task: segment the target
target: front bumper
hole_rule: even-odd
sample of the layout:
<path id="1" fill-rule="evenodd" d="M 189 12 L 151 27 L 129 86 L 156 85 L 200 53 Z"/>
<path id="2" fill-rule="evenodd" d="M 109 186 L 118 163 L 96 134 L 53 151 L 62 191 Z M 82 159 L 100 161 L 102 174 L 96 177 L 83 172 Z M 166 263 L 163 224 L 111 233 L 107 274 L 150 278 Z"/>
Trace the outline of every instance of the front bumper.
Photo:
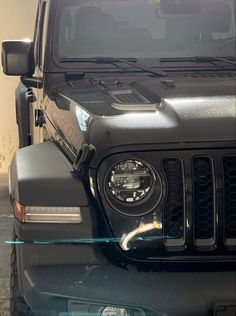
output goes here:
<path id="1" fill-rule="evenodd" d="M 212 315 L 216 305 L 235 304 L 236 298 L 236 272 L 190 272 L 186 273 L 168 272 L 144 272 L 128 271 L 109 264 L 105 265 L 57 266 L 48 267 L 44 266 L 32 267 L 25 270 L 23 277 L 25 297 L 27 303 L 36 315 L 59 315 L 63 316 L 68 315 L 85 315 L 79 311 L 80 303 L 107 306 L 135 307 L 150 311 L 150 315 L 171 316 L 208 316 Z M 70 312 L 72 304 L 74 309 L 78 306 L 77 313 Z"/>

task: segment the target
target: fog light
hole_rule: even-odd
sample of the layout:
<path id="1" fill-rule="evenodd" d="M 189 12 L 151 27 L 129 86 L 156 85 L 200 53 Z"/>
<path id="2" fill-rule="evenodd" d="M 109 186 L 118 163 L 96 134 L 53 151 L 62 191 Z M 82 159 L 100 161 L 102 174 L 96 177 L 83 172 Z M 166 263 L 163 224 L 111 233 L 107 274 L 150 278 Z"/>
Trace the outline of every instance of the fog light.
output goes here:
<path id="1" fill-rule="evenodd" d="M 101 311 L 101 316 L 128 316 L 130 315 L 125 308 L 113 307 L 112 306 L 104 308 L 102 312 Z"/>
<path id="2" fill-rule="evenodd" d="M 22 222 L 37 223 L 81 223 L 82 221 L 81 211 L 79 207 L 58 207 L 36 206 L 21 206 L 18 202 L 14 201 L 13 206 L 15 215 L 18 220 Z"/>

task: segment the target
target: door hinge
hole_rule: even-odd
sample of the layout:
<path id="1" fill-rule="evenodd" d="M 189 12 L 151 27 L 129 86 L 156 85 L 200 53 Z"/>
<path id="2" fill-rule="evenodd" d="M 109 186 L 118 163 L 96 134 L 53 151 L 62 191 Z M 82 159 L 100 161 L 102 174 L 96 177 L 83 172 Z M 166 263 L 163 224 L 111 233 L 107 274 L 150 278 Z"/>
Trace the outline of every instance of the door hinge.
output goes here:
<path id="1" fill-rule="evenodd" d="M 35 109 L 35 127 L 39 127 L 42 128 L 46 122 L 45 120 L 44 113 L 41 109 Z"/>

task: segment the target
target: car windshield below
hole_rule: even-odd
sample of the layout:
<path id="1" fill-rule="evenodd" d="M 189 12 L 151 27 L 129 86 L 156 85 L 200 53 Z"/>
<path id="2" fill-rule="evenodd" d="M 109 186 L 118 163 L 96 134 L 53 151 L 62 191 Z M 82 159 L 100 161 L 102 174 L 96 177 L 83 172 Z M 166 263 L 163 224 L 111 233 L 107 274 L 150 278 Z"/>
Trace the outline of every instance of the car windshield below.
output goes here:
<path id="1" fill-rule="evenodd" d="M 235 0 L 108 0 L 57 0 L 57 16 L 55 32 L 56 45 L 54 43 L 54 52 L 57 58 L 61 59 L 86 58 L 101 56 L 119 58 L 138 58 L 142 59 L 155 58 L 168 58 L 202 56 L 235 57 Z"/>

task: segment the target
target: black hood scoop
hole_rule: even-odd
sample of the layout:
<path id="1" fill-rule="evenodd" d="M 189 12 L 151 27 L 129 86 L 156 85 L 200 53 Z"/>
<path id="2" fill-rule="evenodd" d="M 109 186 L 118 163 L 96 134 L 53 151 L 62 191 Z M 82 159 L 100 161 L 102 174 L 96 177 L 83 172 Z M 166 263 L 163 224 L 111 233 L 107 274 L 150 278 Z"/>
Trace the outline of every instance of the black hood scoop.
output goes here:
<path id="1" fill-rule="evenodd" d="M 111 103 L 112 108 L 113 108 L 119 111 L 134 111 L 138 112 L 143 111 L 157 111 L 158 107 L 160 107 L 159 103 L 152 102 L 142 94 L 140 93 L 136 90 L 131 88 L 132 89 L 114 90 L 109 92 L 109 95 L 116 101 Z"/>
<path id="2" fill-rule="evenodd" d="M 115 101 L 116 102 L 123 104 L 125 103 L 130 104 L 146 104 L 150 103 L 148 99 L 134 89 L 121 89 L 123 90 L 118 90 L 110 91 L 109 93 Z"/>

